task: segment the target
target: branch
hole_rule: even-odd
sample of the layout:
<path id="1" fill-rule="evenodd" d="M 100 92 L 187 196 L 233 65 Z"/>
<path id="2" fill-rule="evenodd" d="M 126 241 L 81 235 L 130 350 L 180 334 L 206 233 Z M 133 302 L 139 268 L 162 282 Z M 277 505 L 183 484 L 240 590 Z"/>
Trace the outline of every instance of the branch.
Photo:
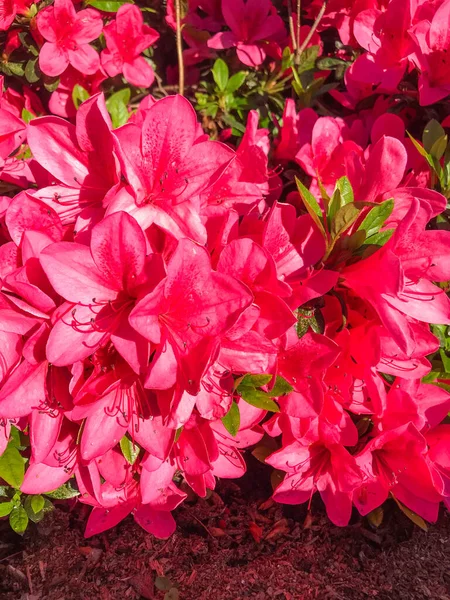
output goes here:
<path id="1" fill-rule="evenodd" d="M 296 60 L 297 58 L 297 54 L 299 60 L 301 53 L 299 52 L 300 42 L 301 17 L 301 0 L 297 0 L 297 4 L 296 23 L 297 30 L 296 33 L 297 37 L 296 38 Z"/>
<path id="2" fill-rule="evenodd" d="M 176 14 L 176 39 L 178 60 L 179 74 L 179 92 L 183 97 L 184 93 L 185 77 L 183 57 L 182 48 L 182 38 L 181 15 L 181 0 L 175 0 Z"/>
<path id="3" fill-rule="evenodd" d="M 290 35 L 292 42 L 293 50 L 296 51 L 298 47 L 297 40 L 297 38 L 295 34 L 293 18 L 292 13 L 292 8 L 291 1 L 293 0 L 288 0 L 287 7 L 288 5 L 288 19 Z"/>
<path id="4" fill-rule="evenodd" d="M 300 46 L 297 51 L 298 59 L 301 55 L 305 49 L 316 31 L 319 24 L 324 14 L 326 9 L 327 3 L 325 0 L 309 32 L 305 39 Z"/>

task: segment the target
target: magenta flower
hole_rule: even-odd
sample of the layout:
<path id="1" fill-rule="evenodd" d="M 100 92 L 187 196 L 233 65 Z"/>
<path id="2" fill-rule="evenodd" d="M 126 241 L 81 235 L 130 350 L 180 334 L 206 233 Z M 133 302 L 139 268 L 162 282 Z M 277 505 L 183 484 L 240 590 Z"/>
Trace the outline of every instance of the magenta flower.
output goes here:
<path id="1" fill-rule="evenodd" d="M 32 0 L 6 0 L 0 4 L 0 31 L 7 31 L 10 27 L 14 20 L 17 14 L 26 15 L 28 11 L 30 5 L 33 3 Z"/>
<path id="2" fill-rule="evenodd" d="M 76 12 L 71 0 L 55 0 L 54 5 L 46 8 L 38 14 L 37 19 L 38 31 L 46 41 L 39 54 L 39 66 L 45 75 L 54 76 L 61 75 L 70 64 L 84 74 L 88 75 L 96 72 L 100 65 L 98 53 L 88 44 L 100 36 L 103 26 L 102 18 L 96 10 L 88 9 Z"/>
<path id="3" fill-rule="evenodd" d="M 222 0 L 222 11 L 226 24 L 230 27 L 230 31 L 218 33 L 208 41 L 208 47 L 215 49 L 224 49 L 236 47 L 239 60 L 247 66 L 256 67 L 260 65 L 266 57 L 267 50 L 271 41 L 276 41 L 285 35 L 284 24 L 280 17 L 274 13 L 274 7 L 269 0 Z"/>
<path id="4" fill-rule="evenodd" d="M 108 24 L 103 31 L 108 48 L 101 53 L 101 63 L 107 74 L 112 78 L 122 72 L 127 81 L 137 87 L 148 87 L 154 82 L 154 73 L 152 68 L 140 54 L 146 49 L 155 43 L 159 38 L 159 33 L 144 23 L 141 11 L 136 5 L 124 4 L 118 9 L 116 20 Z"/>
<path id="5" fill-rule="evenodd" d="M 450 94 L 450 35 L 449 31 L 450 11 L 450 1 L 446 0 L 439 6 L 430 22 L 426 20 L 419 22 L 410 35 L 417 41 L 417 53 L 412 57 L 421 73 L 419 79 L 419 96 L 421 105 L 429 105 L 439 101 Z"/>
<path id="6" fill-rule="evenodd" d="M 41 263 L 53 287 L 67 302 L 59 308 L 58 317 L 51 332 L 47 346 L 47 358 L 55 365 L 65 366 L 85 358 L 111 339 L 117 350 L 138 374 L 148 363 L 148 342 L 128 325 L 128 316 L 142 288 L 144 292 L 152 288 L 151 280 L 157 270 L 152 271 L 146 259 L 146 244 L 144 234 L 134 219 L 126 213 L 117 213 L 105 219 L 92 230 L 90 248 L 79 243 L 61 242 L 48 246 L 41 255 Z"/>
<path id="7" fill-rule="evenodd" d="M 152 363 L 149 376 L 151 384 L 147 381 L 148 388 L 167 389 L 177 381 L 187 390 L 194 394 L 199 392 L 200 380 L 218 349 L 221 335 L 225 334 L 235 323 L 242 311 L 252 303 L 253 298 L 246 286 L 231 277 L 212 271 L 209 257 L 205 249 L 186 239 L 180 240 L 167 268 L 167 275 L 154 290 L 140 301 L 130 315 L 130 324 L 147 339 L 160 346 Z"/>

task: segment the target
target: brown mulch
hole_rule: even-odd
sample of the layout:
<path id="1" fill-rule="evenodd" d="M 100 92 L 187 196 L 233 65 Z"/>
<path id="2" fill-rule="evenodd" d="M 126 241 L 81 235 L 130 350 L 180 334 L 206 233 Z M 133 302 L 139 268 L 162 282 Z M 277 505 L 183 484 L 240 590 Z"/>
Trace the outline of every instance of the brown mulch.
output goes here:
<path id="1" fill-rule="evenodd" d="M 82 535 L 87 511 L 79 505 L 70 512 L 67 507 L 59 507 L 37 526 L 33 525 L 23 539 L 10 532 L 7 523 L 0 523 L 0 600 L 194 600 L 368 600 L 450 600 L 450 514 L 443 509 L 438 523 L 425 532 L 414 525 L 393 505 L 387 504 L 383 523 L 377 529 L 356 515 L 348 528 L 337 528 L 327 520 L 319 500 L 313 504 L 310 514 L 305 507 L 286 507 L 267 502 L 270 492 L 267 473 L 254 466 L 262 482 L 258 488 L 254 487 L 255 471 L 238 483 L 222 481 L 208 499 L 189 502 L 175 512 L 179 529 L 168 541 L 157 540 L 140 529 L 131 518 L 104 534 L 85 540 Z"/>

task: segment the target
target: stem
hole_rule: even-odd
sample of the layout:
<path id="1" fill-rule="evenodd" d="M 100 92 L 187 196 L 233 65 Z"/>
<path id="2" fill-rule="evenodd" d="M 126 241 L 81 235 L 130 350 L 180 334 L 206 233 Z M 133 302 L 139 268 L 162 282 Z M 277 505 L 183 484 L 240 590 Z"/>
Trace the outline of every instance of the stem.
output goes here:
<path id="1" fill-rule="evenodd" d="M 290 35 L 292 41 L 293 51 L 297 51 L 298 46 L 297 42 L 297 38 L 295 34 L 293 18 L 292 13 L 292 8 L 291 1 L 293 0 L 288 0 L 287 7 L 288 5 L 288 19 Z"/>
<path id="2" fill-rule="evenodd" d="M 176 39 L 178 60 L 179 74 L 179 91 L 180 95 L 184 96 L 185 77 L 183 57 L 182 50 L 181 17 L 181 0 L 175 0 L 176 14 Z"/>
<path id="3" fill-rule="evenodd" d="M 297 34 L 296 41 L 296 61 L 300 59 L 301 53 L 299 50 L 300 46 L 300 39 L 301 17 L 301 0 L 297 0 L 296 26 L 297 27 L 296 36 Z"/>
<path id="4" fill-rule="evenodd" d="M 325 0 L 307 36 L 298 49 L 298 56 L 300 57 L 302 53 L 305 49 L 310 41 L 316 30 L 324 14 L 326 9 L 327 3 Z"/>

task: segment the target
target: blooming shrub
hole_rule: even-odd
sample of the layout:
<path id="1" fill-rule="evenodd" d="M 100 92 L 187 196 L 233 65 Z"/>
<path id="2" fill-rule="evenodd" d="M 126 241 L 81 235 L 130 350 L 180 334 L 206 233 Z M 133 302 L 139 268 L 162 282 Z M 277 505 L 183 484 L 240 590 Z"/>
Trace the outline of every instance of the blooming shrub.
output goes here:
<path id="1" fill-rule="evenodd" d="M 296 3 L 255 0 L 169 0 L 166 7 L 93 0 L 82 4 L 66 0 L 37 3 L 9 1 L 0 6 L 2 50 L 0 93 L 0 475 L 0 512 L 20 534 L 52 508 L 51 500 L 75 498 L 93 507 L 86 528 L 87 537 L 106 530 L 130 514 L 146 530 L 163 539 L 176 530 L 172 511 L 192 492 L 204 497 L 220 478 L 238 478 L 245 472 L 248 449 L 276 469 L 281 482 L 274 488 L 273 500 L 289 504 L 309 503 L 317 490 L 333 524 L 348 525 L 353 508 L 370 517 L 390 497 L 419 524 L 436 521 L 441 501 L 450 507 L 450 300 L 450 237 L 447 203 L 450 196 L 450 109 L 444 98 L 450 93 L 449 22 L 450 1 L 303 2 L 300 15 Z"/>

